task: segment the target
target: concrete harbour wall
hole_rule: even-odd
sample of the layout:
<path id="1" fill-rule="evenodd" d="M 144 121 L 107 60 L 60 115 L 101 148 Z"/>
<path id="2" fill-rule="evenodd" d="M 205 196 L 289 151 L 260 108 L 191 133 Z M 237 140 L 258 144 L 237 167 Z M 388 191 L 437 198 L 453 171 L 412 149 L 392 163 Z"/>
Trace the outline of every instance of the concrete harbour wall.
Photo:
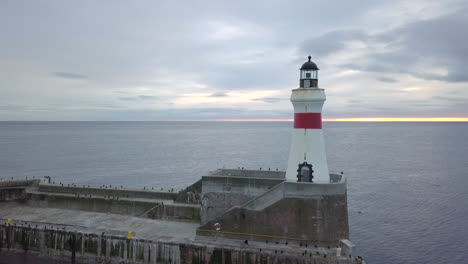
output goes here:
<path id="1" fill-rule="evenodd" d="M 246 263 L 259 264 L 360 264 L 360 259 L 352 256 L 337 255 L 335 249 L 300 249 L 280 250 L 273 247 L 263 247 L 243 245 L 233 246 L 218 246 L 210 243 L 193 241 L 188 243 L 174 243 L 159 241 L 142 240 L 120 236 L 111 236 L 60 230 L 44 226 L 36 227 L 11 225 L 13 226 L 0 226 L 0 252 L 22 252 L 37 253 L 53 261 L 66 261 L 70 263 L 145 263 L 198 264 Z"/>
<path id="2" fill-rule="evenodd" d="M 127 263 L 222 264 L 226 263 L 253 264 L 313 264 L 353 264 L 364 263 L 361 258 L 356 258 L 354 247 L 347 239 L 349 235 L 347 215 L 346 180 L 339 175 L 328 184 L 284 182 L 284 172 L 270 171 L 229 170 L 222 169 L 204 177 L 181 192 L 127 189 L 119 186 L 104 186 L 98 187 L 57 184 L 51 184 L 49 180 L 21 181 L 8 183 L 0 181 L 0 200 L 9 211 L 14 223 L 7 225 L 1 225 L 5 220 L 0 218 L 0 254 L 38 254 L 54 262 L 70 263 Z M 82 225 L 78 222 L 71 225 L 66 218 L 58 222 L 49 217 L 53 223 L 37 222 L 36 213 L 30 214 L 29 222 L 24 222 L 23 215 L 16 213 L 12 204 L 38 210 L 45 208 L 56 208 L 76 210 L 68 211 L 71 215 L 77 211 L 109 213 L 147 218 L 184 221 L 173 221 L 177 226 L 166 225 L 172 221 L 154 221 L 146 219 L 148 227 L 139 229 L 142 237 L 126 236 L 127 219 L 122 220 L 119 228 L 113 228 Z M 182 229 L 183 225 L 190 225 L 191 236 L 171 236 Z M 202 226 L 195 231 L 201 218 Z M 55 215 L 54 210 L 46 215 Z M 169 230 L 164 233 L 160 230 Z"/>

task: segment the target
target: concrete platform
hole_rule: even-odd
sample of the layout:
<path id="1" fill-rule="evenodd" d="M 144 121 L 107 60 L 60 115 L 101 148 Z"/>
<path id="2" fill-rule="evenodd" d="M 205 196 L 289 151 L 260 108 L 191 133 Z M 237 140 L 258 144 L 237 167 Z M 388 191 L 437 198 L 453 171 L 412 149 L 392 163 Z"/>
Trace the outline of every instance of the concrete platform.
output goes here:
<path id="1" fill-rule="evenodd" d="M 137 238 L 153 240 L 162 240 L 170 242 L 180 243 L 194 240 L 198 223 L 181 221 L 156 220 L 108 213 L 89 212 L 52 208 L 41 208 L 28 206 L 15 202 L 4 202 L 0 204 L 0 219 L 9 219 L 25 221 L 32 225 L 38 225 L 39 228 L 52 225 L 60 229 L 64 228 L 69 231 L 90 232 L 100 234 L 103 232 L 114 235 L 126 236 L 127 232 L 131 231 L 135 232 L 134 237 Z"/>
<path id="2" fill-rule="evenodd" d="M 154 199 L 160 197 L 152 195 L 155 198 L 143 198 L 132 195 L 134 197 L 105 196 L 93 194 L 89 194 L 85 191 L 76 193 L 60 192 L 51 192 L 39 191 L 35 188 L 29 188 L 24 191 L 24 199 L 26 204 L 31 207 L 70 209 L 83 211 L 107 213 L 141 217 L 154 219 L 192 221 L 198 223 L 200 219 L 200 204 L 177 203 L 173 200 L 163 199 Z M 70 189 L 67 187 L 62 187 L 63 190 Z M 152 197 L 148 195 L 144 197 Z"/>
<path id="3" fill-rule="evenodd" d="M 160 199 L 138 198 L 134 198 L 118 197 L 118 200 L 122 201 L 126 201 L 146 203 L 163 203 L 167 205 L 183 207 L 187 207 L 200 208 L 200 205 L 196 204 L 192 204 L 178 203 L 168 199 Z M 66 197 L 78 197 L 74 194 L 45 192 L 32 190 L 26 190 L 26 194 L 30 194 L 47 196 Z M 117 200 L 117 197 L 108 198 L 105 196 L 83 196 L 81 193 L 81 198 L 85 199 L 89 197 L 90 198 L 98 198 L 110 200 Z"/>

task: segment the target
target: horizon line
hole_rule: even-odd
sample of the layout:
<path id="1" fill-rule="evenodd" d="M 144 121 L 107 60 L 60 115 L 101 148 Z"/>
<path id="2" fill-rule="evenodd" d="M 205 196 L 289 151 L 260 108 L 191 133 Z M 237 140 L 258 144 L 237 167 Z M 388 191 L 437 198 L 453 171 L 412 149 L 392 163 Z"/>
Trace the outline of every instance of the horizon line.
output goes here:
<path id="1" fill-rule="evenodd" d="M 0 120 L 0 122 L 292 122 L 295 120 L 291 118 L 287 119 L 263 118 L 225 118 L 221 119 L 212 119 L 174 120 Z M 468 122 L 468 117 L 407 117 L 403 118 L 399 117 L 358 117 L 356 118 L 323 118 L 322 121 L 325 122 Z"/>
<path id="2" fill-rule="evenodd" d="M 397 117 L 384 117 L 386 118 L 378 117 L 362 117 L 358 118 L 325 118 L 321 120 L 324 122 L 468 122 L 468 117 L 416 117 L 401 118 Z M 255 121 L 262 122 L 290 122 L 295 121 L 292 119 L 217 119 L 213 121 L 226 122 L 257 122 Z"/>

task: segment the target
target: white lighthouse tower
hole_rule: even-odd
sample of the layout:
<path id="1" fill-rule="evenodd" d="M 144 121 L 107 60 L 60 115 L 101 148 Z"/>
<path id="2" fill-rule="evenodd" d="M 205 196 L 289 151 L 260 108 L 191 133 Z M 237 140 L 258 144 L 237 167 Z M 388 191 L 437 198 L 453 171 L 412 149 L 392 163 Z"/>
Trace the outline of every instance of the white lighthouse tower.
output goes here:
<path id="1" fill-rule="evenodd" d="M 300 69 L 300 87 L 296 89 L 292 90 L 291 101 L 294 108 L 294 127 L 286 177 L 287 181 L 309 182 L 320 183 L 329 183 L 329 173 L 325 151 L 325 147 L 322 129 L 322 121 L 321 114 L 323 105 L 326 99 L 324 89 L 318 88 L 318 71 L 319 69 L 315 63 L 311 61 L 311 56 L 309 56 L 308 61 L 304 63 Z"/>

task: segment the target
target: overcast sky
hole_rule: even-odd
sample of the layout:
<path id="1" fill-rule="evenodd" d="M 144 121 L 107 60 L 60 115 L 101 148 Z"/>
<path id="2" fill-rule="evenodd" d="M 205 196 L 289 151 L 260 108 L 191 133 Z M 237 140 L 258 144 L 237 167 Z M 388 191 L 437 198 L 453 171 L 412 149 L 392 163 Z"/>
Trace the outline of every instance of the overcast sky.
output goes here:
<path id="1" fill-rule="evenodd" d="M 0 7 L 0 120 L 197 120 L 259 118 L 276 119 L 291 118 L 293 110 L 289 98 L 291 90 L 298 87 L 300 67 L 309 54 L 319 67 L 319 86 L 325 89 L 327 96 L 324 112 L 325 118 L 369 117 L 468 117 L 468 1 L 433 0 L 285 1 L 96 1 L 38 1 L 2 0 Z"/>

